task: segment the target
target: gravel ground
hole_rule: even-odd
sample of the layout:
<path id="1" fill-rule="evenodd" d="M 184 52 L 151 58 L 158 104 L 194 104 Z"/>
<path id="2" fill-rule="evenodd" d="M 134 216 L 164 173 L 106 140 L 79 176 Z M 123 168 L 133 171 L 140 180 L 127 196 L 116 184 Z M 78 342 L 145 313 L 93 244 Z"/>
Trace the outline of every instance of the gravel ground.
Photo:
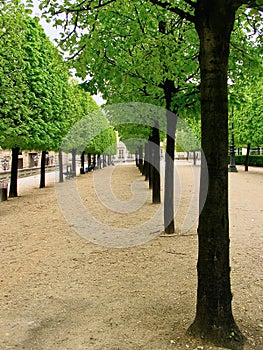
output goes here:
<path id="1" fill-rule="evenodd" d="M 185 332 L 193 320 L 195 312 L 197 241 L 195 215 L 188 215 L 195 210 L 194 182 L 196 178 L 191 167 L 186 165 L 177 166 L 177 173 L 181 191 L 176 203 L 176 221 L 178 234 L 168 237 L 161 235 L 162 208 L 158 205 L 152 205 L 146 183 L 133 165 L 111 167 L 78 177 L 77 181 L 65 182 L 62 186 L 68 190 L 68 206 L 64 207 L 59 196 L 63 194 L 50 177 L 46 189 L 37 189 L 38 180 L 28 179 L 19 187 L 20 197 L 0 203 L 1 232 L 0 239 L 1 243 L 0 260 L 1 266 L 0 289 L 0 349 L 65 350 L 121 350 L 220 349 L 210 345 L 205 345 L 189 337 Z M 247 174 L 239 167 L 239 173 L 230 173 L 230 215 L 232 283 L 234 316 L 241 330 L 248 338 L 244 350 L 263 350 L 263 319 L 262 298 L 263 276 L 263 233 L 262 229 L 263 215 L 263 169 L 250 168 Z M 81 211 L 85 209 L 89 220 L 71 206 L 78 194 Z M 111 191 L 105 191 L 104 184 L 110 182 Z M 126 232 L 133 232 L 132 239 L 126 240 Z M 81 220 L 71 221 L 77 214 Z M 156 223 L 155 231 L 148 229 Z M 111 240 L 104 238 L 111 233 Z M 83 218 L 85 226 L 79 223 Z"/>

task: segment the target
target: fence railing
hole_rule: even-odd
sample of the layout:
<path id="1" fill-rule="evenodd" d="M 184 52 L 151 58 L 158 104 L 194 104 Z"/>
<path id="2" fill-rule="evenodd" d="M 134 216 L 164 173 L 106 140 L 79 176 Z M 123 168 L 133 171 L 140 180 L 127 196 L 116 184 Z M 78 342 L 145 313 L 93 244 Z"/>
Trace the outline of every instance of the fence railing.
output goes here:
<path id="1" fill-rule="evenodd" d="M 40 174 L 40 167 L 31 167 L 33 168 L 28 168 L 18 169 L 18 178 L 22 178 L 36 175 Z M 11 175 L 11 171 L 9 170 L 5 171 L 0 172 L 0 182 L 10 181 L 9 180 Z M 56 171 L 58 169 L 58 165 L 53 165 L 51 166 L 46 166 L 45 170 L 48 172 Z"/>

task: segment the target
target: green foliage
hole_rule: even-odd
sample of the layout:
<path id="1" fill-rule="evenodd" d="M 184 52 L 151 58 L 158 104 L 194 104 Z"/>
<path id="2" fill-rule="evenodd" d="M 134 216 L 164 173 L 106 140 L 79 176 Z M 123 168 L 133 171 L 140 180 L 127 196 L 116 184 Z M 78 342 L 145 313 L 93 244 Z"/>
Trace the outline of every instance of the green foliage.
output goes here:
<path id="1" fill-rule="evenodd" d="M 73 81 L 70 85 L 71 94 L 69 101 L 69 113 L 70 117 L 69 124 L 71 126 L 67 134 L 64 138 L 61 146 L 64 152 L 70 152 L 73 148 L 80 154 L 84 149 L 87 153 L 102 154 L 105 150 L 106 154 L 113 152 L 116 147 L 116 137 L 115 132 L 112 127 L 110 127 L 109 122 L 106 116 L 89 94 L 82 86 Z"/>
<path id="2" fill-rule="evenodd" d="M 67 93 L 68 79 L 68 70 L 57 50 L 44 33 L 36 18 L 33 19 L 27 15 L 24 8 L 19 1 L 10 1 L 0 7 L 1 14 L 0 19 L 0 83 L 1 87 L 0 102 L 0 143 L 3 148 L 21 147 L 19 149 L 36 149 L 41 150 L 58 148 L 61 135 L 65 132 L 64 125 L 65 98 Z"/>
<path id="3" fill-rule="evenodd" d="M 263 167 L 263 155 L 249 155 L 249 158 L 248 165 L 253 166 L 258 166 Z M 235 164 L 238 165 L 245 165 L 246 155 L 235 155 Z"/>

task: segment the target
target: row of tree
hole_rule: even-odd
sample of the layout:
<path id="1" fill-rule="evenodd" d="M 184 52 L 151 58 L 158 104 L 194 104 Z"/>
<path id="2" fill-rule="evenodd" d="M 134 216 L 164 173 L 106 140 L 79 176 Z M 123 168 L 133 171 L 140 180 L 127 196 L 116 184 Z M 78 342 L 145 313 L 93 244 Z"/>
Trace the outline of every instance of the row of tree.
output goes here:
<path id="1" fill-rule="evenodd" d="M 115 132 L 111 128 L 105 115 L 97 105 L 89 93 L 71 77 L 68 65 L 64 61 L 61 54 L 46 35 L 37 18 L 30 17 L 28 11 L 18 1 L 11 1 L 0 2 L 0 117 L 0 146 L 4 149 L 12 149 L 12 161 L 10 191 L 9 197 L 17 197 L 18 156 L 20 151 L 33 149 L 42 152 L 40 187 L 45 187 L 45 176 L 46 152 L 52 150 L 58 151 L 60 147 L 65 152 L 70 152 L 73 148 L 78 154 L 84 151 L 95 154 L 101 154 L 116 142 Z M 79 145 L 77 136 L 70 139 L 68 134 L 77 121 L 85 121 L 85 142 Z M 103 134 L 98 133 L 103 130 Z"/>
<path id="2" fill-rule="evenodd" d="M 67 52 L 78 73 L 86 82 L 87 88 L 94 93 L 99 90 L 109 103 L 137 101 L 162 106 L 175 113 L 166 115 L 167 141 L 166 155 L 165 192 L 168 196 L 172 188 L 173 177 L 174 137 L 178 116 L 187 118 L 194 129 L 198 129 L 197 125 L 201 123 L 201 144 L 207 163 L 202 162 L 201 171 L 200 203 L 206 199 L 198 224 L 199 249 L 198 264 L 198 283 L 196 317 L 189 329 L 192 334 L 210 340 L 216 344 L 234 349 L 242 348 L 244 338 L 234 320 L 231 307 L 232 295 L 230 285 L 228 195 L 228 111 L 231 106 L 227 100 L 231 92 L 230 102 L 235 106 L 239 104 L 241 108 L 235 108 L 235 131 L 241 118 L 256 118 L 262 112 L 262 101 L 253 97 L 251 88 L 259 86 L 257 82 L 262 80 L 262 35 L 256 34 L 261 28 L 262 0 L 147 0 L 143 1 L 113 0 L 107 1 L 95 0 L 70 2 L 66 1 L 42 0 L 42 8 L 46 9 L 57 25 L 63 24 L 64 34 L 61 41 L 61 47 Z M 246 108 L 242 109 L 242 93 L 246 102 L 253 99 L 253 108 L 249 102 Z M 209 173 L 209 188 L 206 196 L 207 184 L 207 168 Z M 255 124 L 257 129 L 263 123 L 259 119 Z M 155 127 L 156 120 L 152 119 L 151 128 Z M 252 130 L 253 135 L 257 134 L 254 126 Z M 148 118 L 144 124 L 149 125 Z M 201 108 L 201 122 L 199 116 Z"/>

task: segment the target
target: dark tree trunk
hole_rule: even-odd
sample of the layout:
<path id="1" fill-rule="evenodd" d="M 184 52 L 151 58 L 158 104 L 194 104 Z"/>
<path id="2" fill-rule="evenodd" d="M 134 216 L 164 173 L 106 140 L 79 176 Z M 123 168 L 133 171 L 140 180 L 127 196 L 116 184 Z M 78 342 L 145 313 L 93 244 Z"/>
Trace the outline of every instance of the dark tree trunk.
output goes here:
<path id="1" fill-rule="evenodd" d="M 164 85 L 164 89 L 166 102 L 166 116 L 167 128 L 166 137 L 167 141 L 165 157 L 165 173 L 164 196 L 164 229 L 166 233 L 171 234 L 175 232 L 174 213 L 174 164 L 175 142 L 175 134 L 178 116 L 168 111 L 171 109 L 172 96 L 176 91 L 174 84 L 174 82 L 170 80 L 166 80 Z"/>
<path id="2" fill-rule="evenodd" d="M 152 135 L 149 136 L 148 145 L 148 160 L 149 166 L 148 171 L 150 172 L 148 173 L 149 179 L 149 189 L 152 189 L 153 187 L 153 142 Z"/>
<path id="3" fill-rule="evenodd" d="M 139 146 L 139 169 L 142 174 L 143 171 L 143 155 L 142 146 Z"/>
<path id="4" fill-rule="evenodd" d="M 245 161 L 245 171 L 248 171 L 249 161 L 250 147 L 251 146 L 249 142 L 247 145 L 247 149 Z"/>
<path id="5" fill-rule="evenodd" d="M 42 151 L 41 156 L 41 161 L 40 178 L 40 188 L 45 188 L 45 172 L 46 160 L 46 156 L 47 152 L 46 151 Z"/>
<path id="6" fill-rule="evenodd" d="M 60 183 L 64 181 L 63 176 L 63 161 L 62 150 L 60 147 L 58 156 L 59 166 L 59 181 Z"/>
<path id="7" fill-rule="evenodd" d="M 17 189 L 18 173 L 18 161 L 19 151 L 19 147 L 14 147 L 16 148 L 12 148 L 12 155 L 11 174 L 11 179 L 10 184 L 9 197 L 17 197 L 18 195 Z"/>
<path id="8" fill-rule="evenodd" d="M 152 164 L 153 172 L 153 177 L 152 181 L 153 185 L 152 190 L 152 203 L 156 204 L 161 202 L 160 189 L 160 141 L 159 126 L 158 122 L 155 122 L 155 127 L 154 125 L 152 134 L 153 150 L 153 160 Z"/>
<path id="9" fill-rule="evenodd" d="M 84 150 L 81 154 L 81 163 L 80 174 L 85 174 L 85 168 L 84 170 L 85 164 L 84 165 L 85 159 L 85 152 Z"/>
<path id="10" fill-rule="evenodd" d="M 72 176 L 75 177 L 76 175 L 76 149 L 72 149 Z"/>
<path id="11" fill-rule="evenodd" d="M 88 167 L 90 167 L 91 163 L 91 153 L 88 153 Z"/>
<path id="12" fill-rule="evenodd" d="M 196 2 L 195 23 L 200 41 L 200 51 L 199 55 L 201 78 L 201 112 L 202 148 L 206 157 L 209 176 L 209 186 L 205 204 L 199 218 L 198 231 L 199 248 L 197 265 L 198 279 L 196 317 L 189 330 L 193 335 L 201 337 L 219 346 L 234 349 L 241 349 L 245 340 L 235 322 L 232 312 L 232 297 L 230 281 L 229 246 L 228 190 L 228 112 L 227 89 L 227 76 L 230 35 L 233 28 L 235 13 L 233 2 L 227 1 L 216 1 L 212 3 L 206 0 Z M 203 199 L 206 185 L 205 175 L 206 171 L 204 162 L 201 164 L 200 202 Z"/>
<path id="13" fill-rule="evenodd" d="M 138 153 L 138 151 L 136 151 L 135 154 L 135 162 L 137 167 L 139 167 Z"/>
<path id="14" fill-rule="evenodd" d="M 164 227 L 166 233 L 171 234 L 175 232 L 174 213 L 174 162 L 175 140 L 175 133 L 177 121 L 178 117 L 167 111 L 167 143 L 165 157 L 165 177 L 164 200 Z"/>
<path id="15" fill-rule="evenodd" d="M 93 163 L 95 169 L 97 163 L 96 158 L 96 154 L 94 154 L 93 157 Z"/>

